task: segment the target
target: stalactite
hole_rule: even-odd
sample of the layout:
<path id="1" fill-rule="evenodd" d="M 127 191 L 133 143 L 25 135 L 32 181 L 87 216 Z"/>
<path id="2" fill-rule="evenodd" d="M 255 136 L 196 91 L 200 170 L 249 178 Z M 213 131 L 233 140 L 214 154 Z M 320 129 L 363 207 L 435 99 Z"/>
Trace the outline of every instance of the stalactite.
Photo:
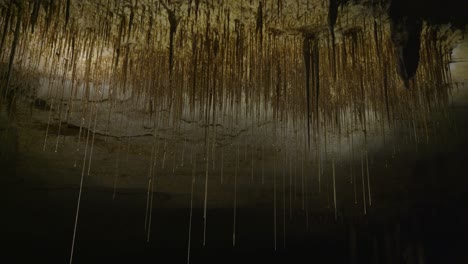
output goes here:
<path id="1" fill-rule="evenodd" d="M 372 206 L 372 202 L 371 189 L 370 177 L 369 168 L 368 153 L 369 152 L 365 151 L 366 159 L 366 170 L 367 180 L 368 190 L 368 194 L 369 206 Z"/>
<path id="2" fill-rule="evenodd" d="M 22 2 L 15 2 L 17 11 L 16 22 L 13 41 L 11 47 L 11 48 L 8 65 L 8 69 L 6 82 L 4 87 L 5 91 L 4 96 L 5 97 L 9 96 L 10 90 L 10 84 L 12 76 L 13 70 L 13 66 L 16 54 L 16 50 L 20 40 L 21 24 L 23 14 L 24 10 Z"/>
<path id="3" fill-rule="evenodd" d="M 168 19 L 170 26 L 169 32 L 170 36 L 169 51 L 169 73 L 171 77 L 173 72 L 174 58 L 174 40 L 177 29 L 179 23 L 179 19 L 176 15 L 174 10 L 172 10 L 162 1 L 160 1 L 161 5 L 165 8 L 168 14 Z"/>
<path id="4" fill-rule="evenodd" d="M 14 2 L 10 1 L 7 8 L 6 15 L 4 19 L 4 25 L 1 39 L 0 46 L 0 50 L 2 53 L 3 56 L 3 49 L 8 30 L 10 24 L 10 20 L 12 20 L 12 7 L 13 3 Z"/>
<path id="5" fill-rule="evenodd" d="M 276 177 L 276 161 L 273 166 L 273 219 L 274 239 L 274 249 L 276 252 L 277 248 L 277 196 Z M 276 160 L 276 154 L 275 156 L 275 162 Z"/>
<path id="6" fill-rule="evenodd" d="M 207 216 L 207 211 L 208 193 L 208 189 L 209 169 L 209 145 L 210 144 L 206 143 L 206 154 L 205 161 L 206 159 L 205 174 L 205 182 L 204 201 L 204 210 L 203 217 L 204 221 L 203 242 L 203 246 L 207 245 L 206 244 L 206 236 Z"/>
<path id="7" fill-rule="evenodd" d="M 310 150 L 310 125 L 311 119 L 310 90 L 310 83 L 311 61 L 311 49 L 310 45 L 311 37 L 304 37 L 303 44 L 303 56 L 305 65 L 306 81 L 306 87 L 305 85 L 306 90 L 307 110 L 307 131 L 308 147 Z"/>
<path id="8" fill-rule="evenodd" d="M 155 145 L 154 143 L 151 149 L 150 161 L 149 163 L 150 165 L 148 177 L 147 191 L 146 202 L 145 221 L 145 226 L 144 224 L 145 230 L 146 231 L 147 231 L 148 221 L 148 216 L 150 200 L 150 195 L 152 178 L 153 164 L 153 160 L 155 157 Z"/>
<path id="9" fill-rule="evenodd" d="M 236 228 L 237 200 L 237 179 L 239 167 L 239 146 L 237 143 L 237 147 L 235 163 L 234 183 L 234 196 L 233 215 L 233 225 L 232 242 L 233 247 L 235 247 L 236 243 Z"/>
<path id="10" fill-rule="evenodd" d="M 65 23 L 65 27 L 67 26 L 70 18 L 70 9 L 71 1 L 69 0 L 67 0 L 66 5 L 66 14 Z"/>
<path id="11" fill-rule="evenodd" d="M 266 183 L 265 182 L 265 154 L 264 145 L 262 145 L 262 184 Z"/>
<path id="12" fill-rule="evenodd" d="M 196 163 L 193 164 L 192 175 L 191 185 L 190 204 L 189 224 L 188 233 L 188 240 L 187 259 L 187 264 L 191 263 L 190 262 L 190 256 L 191 244 L 192 224 L 193 204 L 193 199 L 194 187 L 196 176 L 195 178 Z"/>
<path id="13" fill-rule="evenodd" d="M 93 133 L 91 146 L 88 165 L 87 175 L 90 175 L 92 161 L 94 146 L 96 131 L 97 122 L 99 110 L 99 107 L 96 103 L 95 108 L 94 122 L 93 129 Z"/>
<path id="14" fill-rule="evenodd" d="M 150 195 L 149 204 L 149 208 L 147 226 L 148 226 L 147 231 L 146 242 L 149 243 L 150 241 L 151 230 L 152 218 L 153 205 L 154 195 L 155 190 L 154 189 L 156 178 L 156 168 L 157 158 L 156 158 L 159 152 L 159 144 L 154 154 L 152 166 L 150 178 L 150 182 L 149 191 Z M 155 144 L 157 144 L 156 141 Z"/>
<path id="15" fill-rule="evenodd" d="M 221 184 L 223 184 L 224 168 L 224 149 L 223 147 L 221 154 L 221 174 L 220 172 L 221 178 Z"/>
<path id="16" fill-rule="evenodd" d="M 88 132 L 87 133 L 83 161 L 79 189 L 78 199 L 77 203 L 77 207 L 75 215 L 75 219 L 73 235 L 71 248 L 70 259 L 69 263 L 72 264 L 73 260 L 74 252 L 76 237 L 76 233 L 78 222 L 80 209 L 82 192 L 83 187 L 83 183 L 85 171 L 87 155 L 88 151 L 88 144 L 90 131 L 91 123 L 92 118 L 89 118 Z"/>
<path id="17" fill-rule="evenodd" d="M 305 191 L 306 187 L 305 186 L 304 171 L 304 157 L 302 157 L 301 162 L 301 188 L 302 206 L 302 210 L 305 210 Z"/>
<path id="18" fill-rule="evenodd" d="M 34 33 L 35 26 L 37 22 L 39 14 L 40 6 L 41 1 L 39 0 L 35 0 L 33 6 L 33 11 L 32 11 L 30 20 L 31 32 Z"/>
<path id="19" fill-rule="evenodd" d="M 335 168 L 335 158 L 333 155 L 332 160 L 332 169 L 333 187 L 333 193 L 334 209 L 335 221 L 339 220 L 338 219 L 337 212 L 337 206 L 336 191 Z"/>
<path id="20" fill-rule="evenodd" d="M 47 126 L 44 138 L 43 151 L 45 151 L 46 150 L 48 134 L 49 132 L 50 124 L 52 113 L 53 108 L 54 104 L 54 101 L 52 100 L 49 111 L 47 123 Z M 76 162 L 74 163 L 76 164 Z M 74 166 L 76 167 L 76 165 Z"/>
<path id="21" fill-rule="evenodd" d="M 391 9 L 390 15 L 391 21 L 391 38 L 395 51 L 395 55 L 397 59 L 397 69 L 399 75 L 404 82 L 406 88 L 409 88 L 409 82 L 416 74 L 420 58 L 420 47 L 422 26 L 421 22 L 414 18 L 406 17 L 402 17 L 398 15 L 398 11 Z"/>
<path id="22" fill-rule="evenodd" d="M 283 246 L 286 247 L 286 179 L 286 169 L 287 168 L 283 167 L 282 176 L 282 181 L 283 205 L 282 203 L 283 211 Z"/>
<path id="23" fill-rule="evenodd" d="M 258 42 L 260 43 L 259 47 L 262 48 L 263 44 L 263 29 L 264 25 L 263 18 L 263 5 L 262 1 L 259 1 L 259 4 L 257 9 L 256 28 L 256 34 L 257 34 L 260 41 Z"/>
<path id="24" fill-rule="evenodd" d="M 364 215 L 368 214 L 367 213 L 367 209 L 366 194 L 365 182 L 364 171 L 364 166 L 363 155 L 362 150 L 360 154 L 361 166 L 361 177 L 362 187 L 363 205 Z"/>
<path id="25" fill-rule="evenodd" d="M 338 16 L 338 9 L 339 7 L 338 0 L 329 0 L 328 3 L 329 3 L 328 16 L 328 25 L 332 43 L 331 42 L 332 48 L 332 57 L 331 61 L 332 67 L 332 74 L 334 81 L 336 78 L 336 70 L 335 59 L 336 55 L 335 48 L 335 26 Z"/>

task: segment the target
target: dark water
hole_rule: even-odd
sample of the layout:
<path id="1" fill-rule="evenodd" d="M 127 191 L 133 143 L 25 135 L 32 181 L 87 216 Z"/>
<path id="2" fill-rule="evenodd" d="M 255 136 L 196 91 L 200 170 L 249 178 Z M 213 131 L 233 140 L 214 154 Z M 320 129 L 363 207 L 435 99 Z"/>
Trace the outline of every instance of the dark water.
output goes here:
<path id="1" fill-rule="evenodd" d="M 278 212 L 277 251 L 274 251 L 273 220 L 273 208 L 238 209 L 236 247 L 232 248 L 232 209 L 214 209 L 208 211 L 207 246 L 202 248 L 202 209 L 194 209 L 193 220 L 191 263 L 354 263 L 380 263 L 408 263 L 401 260 L 407 255 L 416 254 L 419 244 L 424 249 L 425 263 L 468 263 L 465 252 L 468 218 L 465 210 L 468 199 L 466 195 L 457 200 L 442 204 L 438 207 L 414 207 L 407 214 L 373 221 L 372 216 L 359 218 L 334 220 L 332 215 L 309 215 L 309 231 L 305 231 L 304 214 L 295 211 L 292 221 L 286 216 L 286 247 L 284 248 L 282 213 Z M 150 243 L 146 243 L 146 234 L 144 230 L 145 194 L 118 194 L 116 200 L 112 201 L 112 190 L 100 189 L 84 189 L 76 242 L 74 263 L 186 263 L 187 253 L 189 208 L 176 209 L 154 208 Z M 8 263 L 67 263 L 69 258 L 73 227 L 77 189 L 49 189 L 27 186 L 20 181 L 9 185 L 4 194 L 1 219 L 2 259 L 8 259 Z M 356 238 L 353 246 L 353 233 Z"/>

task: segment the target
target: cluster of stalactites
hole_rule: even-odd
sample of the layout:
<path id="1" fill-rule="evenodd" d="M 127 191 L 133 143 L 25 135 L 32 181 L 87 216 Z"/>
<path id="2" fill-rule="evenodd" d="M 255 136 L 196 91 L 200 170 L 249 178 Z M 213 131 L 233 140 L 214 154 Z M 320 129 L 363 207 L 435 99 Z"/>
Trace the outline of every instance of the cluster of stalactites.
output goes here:
<path id="1" fill-rule="evenodd" d="M 84 89 L 85 105 L 93 95 L 93 87 L 108 87 L 110 105 L 123 100 L 134 100 L 133 109 L 143 110 L 157 126 L 175 126 L 185 117 L 208 124 L 248 124 L 252 126 L 270 121 L 286 124 L 278 127 L 277 133 L 289 133 L 291 129 L 302 131 L 299 136 L 309 145 L 320 142 L 325 132 L 341 133 L 351 128 L 365 131 L 370 119 L 381 122 L 382 126 L 393 127 L 398 122 L 411 122 L 411 126 L 426 129 L 425 124 L 435 110 L 447 104 L 450 87 L 449 74 L 444 66 L 448 61 L 448 48 L 437 39 L 437 28 L 418 24 L 416 32 L 400 35 L 413 28 L 405 19 L 389 25 L 386 21 L 367 15 L 350 17 L 341 14 L 338 8 L 341 1 L 299 1 L 295 9 L 310 8 L 307 12 L 294 14 L 289 8 L 293 5 L 284 1 L 242 1 L 236 4 L 210 3 L 196 0 L 181 4 L 168 1 L 3 1 L 0 6 L 1 14 L 1 59 L 7 66 L 2 78 L 2 98 L 14 98 L 22 88 L 14 85 L 14 70 L 31 73 L 31 79 L 37 76 L 71 84 L 70 100 L 64 100 L 62 92 L 49 93 L 65 105 L 69 104 L 79 89 Z M 401 53 L 395 52 L 395 43 L 402 44 Z M 409 79 L 413 89 L 406 91 L 403 86 L 409 86 Z M 417 55 L 417 64 L 409 58 Z M 399 67 L 391 66 L 394 60 Z M 297 22 L 307 26 L 297 27 Z"/>

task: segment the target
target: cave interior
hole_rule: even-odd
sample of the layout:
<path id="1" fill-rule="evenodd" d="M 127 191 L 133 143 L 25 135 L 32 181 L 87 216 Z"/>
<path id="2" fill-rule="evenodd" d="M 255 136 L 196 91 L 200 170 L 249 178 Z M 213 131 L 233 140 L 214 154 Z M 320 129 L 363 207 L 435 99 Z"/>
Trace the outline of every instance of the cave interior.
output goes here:
<path id="1" fill-rule="evenodd" d="M 468 21 L 466 0 L 79 0 L 0 0 L 0 110 L 1 262 L 6 263 L 252 263 L 467 263 L 468 205 Z"/>

